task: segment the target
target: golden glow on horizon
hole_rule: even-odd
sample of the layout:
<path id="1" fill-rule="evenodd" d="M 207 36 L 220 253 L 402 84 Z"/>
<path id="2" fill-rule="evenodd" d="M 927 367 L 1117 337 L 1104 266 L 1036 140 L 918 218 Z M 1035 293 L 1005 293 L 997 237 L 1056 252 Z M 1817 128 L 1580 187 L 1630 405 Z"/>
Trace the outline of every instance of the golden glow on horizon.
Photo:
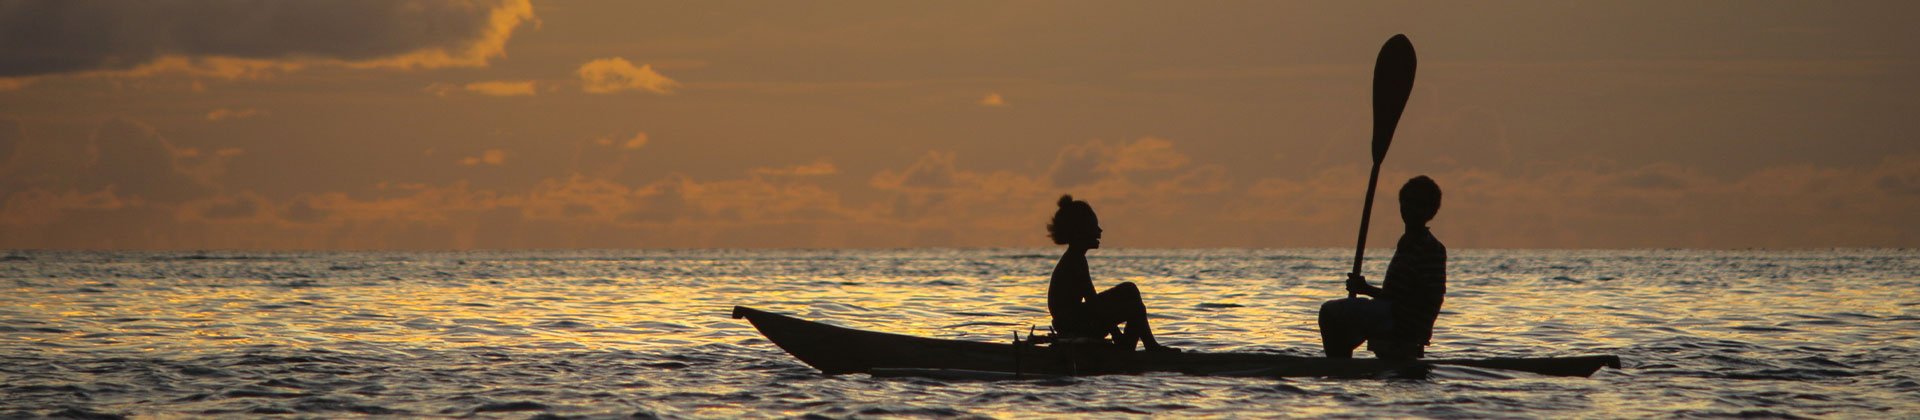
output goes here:
<path id="1" fill-rule="evenodd" d="M 1394 33 L 1408 33 L 1422 57 L 1415 90 L 1384 169 L 1372 243 L 1393 243 L 1392 190 L 1413 174 L 1431 175 L 1447 194 L 1434 229 L 1453 247 L 1920 247 L 1920 143 L 1909 141 L 1920 31 L 1898 18 L 1920 12 L 1914 2 L 1867 3 L 1843 8 L 1705 3 L 1512 4 L 1481 9 L 1442 4 L 1217 3 L 1151 6 L 1062 3 L 653 4 L 509 0 L 429 0 L 404 4 L 219 5 L 224 14 L 188 13 L 162 3 L 65 10 L 69 25 L 34 25 L 36 35 L 0 41 L 0 189 L 0 248 L 241 248 L 394 249 L 717 247 L 1045 247 L 1043 224 L 1060 193 L 1091 200 L 1117 247 L 1336 247 L 1351 244 L 1368 167 L 1368 76 L 1378 44 Z M 94 44 L 72 35 L 131 17 L 149 24 L 107 32 Z M 279 32 L 214 16 L 299 21 Z M 0 13 L 0 23 L 46 21 L 23 8 Z"/>

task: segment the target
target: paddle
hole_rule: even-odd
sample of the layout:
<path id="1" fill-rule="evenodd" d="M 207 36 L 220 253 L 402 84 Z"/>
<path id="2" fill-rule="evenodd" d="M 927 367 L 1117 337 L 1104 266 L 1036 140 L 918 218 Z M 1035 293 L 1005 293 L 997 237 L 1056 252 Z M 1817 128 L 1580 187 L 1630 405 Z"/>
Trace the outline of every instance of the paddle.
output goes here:
<path id="1" fill-rule="evenodd" d="M 1352 274 L 1357 274 L 1361 272 L 1370 219 L 1381 165 L 1391 143 L 1393 134 L 1402 115 L 1413 84 L 1417 61 L 1413 47 L 1406 35 L 1398 34 L 1388 40 L 1380 50 L 1375 67 L 1372 104 L 1373 109 L 1372 166 L 1360 227 Z M 1349 298 L 1353 298 L 1356 294 L 1349 292 Z"/>

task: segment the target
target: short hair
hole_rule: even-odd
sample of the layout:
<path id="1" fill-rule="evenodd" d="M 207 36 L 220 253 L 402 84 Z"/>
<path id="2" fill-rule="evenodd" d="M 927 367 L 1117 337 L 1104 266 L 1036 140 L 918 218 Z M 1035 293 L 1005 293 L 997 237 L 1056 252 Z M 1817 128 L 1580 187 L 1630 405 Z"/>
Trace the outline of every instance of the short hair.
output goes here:
<path id="1" fill-rule="evenodd" d="M 1058 209 L 1046 227 L 1049 236 L 1055 244 L 1064 245 L 1089 235 L 1092 226 L 1097 226 L 1097 217 L 1090 205 L 1086 201 L 1076 200 L 1070 195 L 1062 195 L 1057 203 Z"/>
<path id="2" fill-rule="evenodd" d="M 1406 182 L 1400 190 L 1399 195 L 1403 217 L 1421 222 L 1430 221 L 1437 213 L 1441 205 L 1442 197 L 1442 191 L 1435 181 L 1424 175 L 1413 178 Z"/>

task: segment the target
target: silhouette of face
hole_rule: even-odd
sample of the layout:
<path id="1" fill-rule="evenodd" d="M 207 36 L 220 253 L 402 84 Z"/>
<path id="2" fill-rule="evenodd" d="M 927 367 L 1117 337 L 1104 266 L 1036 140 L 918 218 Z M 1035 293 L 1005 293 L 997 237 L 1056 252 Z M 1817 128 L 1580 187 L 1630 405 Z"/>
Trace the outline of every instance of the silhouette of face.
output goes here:
<path id="1" fill-rule="evenodd" d="M 1079 226 L 1074 227 L 1073 231 L 1080 235 L 1068 243 L 1091 249 L 1096 249 L 1100 247 L 1103 234 L 1103 229 L 1099 226 L 1097 217 L 1089 214 Z"/>
<path id="2" fill-rule="evenodd" d="M 1103 229 L 1098 226 L 1097 218 L 1089 220 L 1089 234 L 1083 244 L 1089 249 L 1096 249 L 1100 248 Z"/>
<path id="3" fill-rule="evenodd" d="M 1081 201 L 1070 201 L 1064 196 L 1060 208 L 1047 225 L 1048 235 L 1055 243 L 1090 249 L 1099 247 L 1103 231 L 1099 226 L 1098 217 L 1089 205 Z"/>
<path id="4" fill-rule="evenodd" d="M 1404 223 L 1411 225 L 1423 225 L 1430 221 L 1435 216 L 1437 212 L 1433 210 L 1429 210 L 1418 206 L 1402 205 L 1400 209 L 1402 219 Z"/>

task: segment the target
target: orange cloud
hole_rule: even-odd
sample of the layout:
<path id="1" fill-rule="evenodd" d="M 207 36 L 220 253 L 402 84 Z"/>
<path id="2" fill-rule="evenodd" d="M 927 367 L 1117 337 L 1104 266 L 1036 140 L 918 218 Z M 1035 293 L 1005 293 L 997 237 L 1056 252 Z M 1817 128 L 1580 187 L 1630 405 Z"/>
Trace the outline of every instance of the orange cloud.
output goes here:
<path id="1" fill-rule="evenodd" d="M 1043 246 L 1045 221 L 1060 193 L 1091 200 L 1116 246 L 1344 246 L 1351 243 L 1367 168 L 1351 164 L 1300 176 L 1236 180 L 1224 166 L 1191 158 L 1172 140 L 1148 137 L 1125 142 L 1090 141 L 1061 147 L 1054 163 L 1019 169 L 971 169 L 957 153 L 933 151 L 904 166 L 877 170 L 864 186 L 842 187 L 833 182 L 844 169 L 826 160 L 747 169 L 736 176 L 698 179 L 677 173 L 646 180 L 576 174 L 551 177 L 519 190 L 468 184 L 383 183 L 367 191 L 300 192 L 285 199 L 224 186 L 219 160 L 247 156 L 242 150 L 177 147 L 146 125 L 118 120 L 103 124 L 72 173 L 39 174 L 41 167 L 14 167 L 0 179 L 0 247 L 213 247 L 470 248 L 474 247 L 931 246 Z M 1624 166 L 1590 162 L 1562 162 L 1521 173 L 1455 166 L 1425 173 L 1440 181 L 1447 201 L 1433 228 L 1455 248 L 1511 247 L 1780 246 L 1899 246 L 1920 232 L 1910 216 L 1920 211 L 1920 155 L 1902 155 L 1859 169 L 1786 164 L 1732 177 L 1714 176 L 1677 163 Z M 1372 244 L 1393 243 L 1393 190 L 1413 172 L 1391 169 L 1384 176 Z M 488 149 L 464 160 L 471 165 L 501 165 L 511 156 L 503 149 Z M 38 148 L 11 161 L 45 160 Z"/>
<path id="2" fill-rule="evenodd" d="M 1045 173 L 1028 175 L 1006 172 L 981 173 L 957 168 L 955 154 L 932 151 L 901 171 L 883 170 L 870 179 L 870 185 L 878 189 L 908 192 L 959 192 L 1000 194 L 1015 193 L 1031 195 L 1036 198 L 1054 191 L 1066 191 L 1087 197 L 1121 197 L 1152 193 L 1179 194 L 1220 192 L 1226 189 L 1228 184 L 1224 168 L 1217 165 L 1206 165 L 1188 168 L 1191 158 L 1175 149 L 1171 141 L 1152 137 L 1144 137 L 1133 142 L 1114 145 L 1098 140 L 1062 147 Z"/>
<path id="3" fill-rule="evenodd" d="M 267 114 L 263 111 L 252 108 L 231 109 L 227 108 L 217 108 L 207 113 L 205 117 L 208 121 L 217 122 L 232 119 L 241 119 L 264 115 Z"/>
<path id="4" fill-rule="evenodd" d="M 1020 232 L 1031 226 L 1035 214 L 1043 214 L 1051 203 L 1045 197 L 1058 193 L 1041 179 L 1008 171 L 981 172 L 959 168 L 955 153 L 930 152 L 903 170 L 882 170 L 871 178 L 869 184 L 873 188 L 894 193 L 882 210 L 883 217 L 913 229 L 919 241 L 930 243 L 955 242 L 978 245 L 993 243 L 986 237 L 1000 235 L 1016 238 L 1024 236 Z"/>
<path id="5" fill-rule="evenodd" d="M 497 166 L 502 165 L 506 162 L 508 155 L 504 150 L 498 149 L 487 149 L 477 156 L 464 157 L 458 161 L 461 165 L 470 166 L 486 165 Z"/>
<path id="6" fill-rule="evenodd" d="M 536 94 L 535 81 L 483 81 L 464 85 L 465 91 L 483 95 L 504 97 L 511 96 L 531 96 Z"/>
<path id="7" fill-rule="evenodd" d="M 808 164 L 783 167 L 763 168 L 756 168 L 750 172 L 756 175 L 783 176 L 817 176 L 830 175 L 838 173 L 838 168 L 833 164 L 824 160 Z"/>
<path id="8" fill-rule="evenodd" d="M 954 153 L 934 151 L 924 155 L 901 171 L 883 170 L 871 177 L 870 185 L 879 189 L 905 191 L 942 191 L 960 187 L 963 181 L 973 181 L 979 176 L 970 172 L 962 172 L 955 166 L 956 157 Z"/>
<path id="9" fill-rule="evenodd" d="M 989 93 L 977 102 L 981 106 L 998 107 L 1005 106 L 1008 104 L 1000 93 Z"/>
<path id="10" fill-rule="evenodd" d="M 617 147 L 629 150 L 636 150 L 643 147 L 649 143 L 650 137 L 646 132 L 636 132 L 635 135 L 624 140 L 618 140 L 614 138 L 606 137 L 597 138 L 593 140 L 594 143 L 603 146 Z"/>
<path id="11" fill-rule="evenodd" d="M 1225 188 L 1224 168 L 1214 165 L 1188 168 L 1192 158 L 1175 149 L 1171 141 L 1153 137 L 1143 137 L 1134 141 L 1111 144 L 1097 140 L 1062 148 L 1044 176 L 1048 184 L 1060 189 L 1076 191 L 1076 196 L 1088 198 L 1125 197 L 1153 192 L 1166 193 L 1206 193 L 1217 192 Z"/>
<path id="12" fill-rule="evenodd" d="M 679 87 L 679 83 L 653 70 L 650 64 L 636 67 L 624 58 L 615 57 L 594 60 L 584 64 L 577 70 L 582 82 L 583 91 L 596 94 L 607 94 L 633 90 L 651 92 L 657 94 L 671 94 L 674 88 Z"/>
<path id="13" fill-rule="evenodd" d="M 637 201 L 647 192 L 605 179 L 575 175 L 564 179 L 547 179 L 540 182 L 528 193 L 520 212 L 524 217 L 534 220 L 558 220 L 612 223 L 616 221 L 617 216 L 634 208 Z"/>
<path id="14" fill-rule="evenodd" d="M 453 67 L 485 67 L 492 58 L 505 56 L 505 46 L 515 30 L 524 22 L 537 21 L 530 0 L 499 0 L 486 9 L 484 25 L 480 27 L 478 36 L 463 44 L 423 48 L 400 55 L 378 59 L 346 63 L 349 67 L 364 68 L 399 68 L 403 69 Z M 402 6 L 409 9 L 419 6 Z M 469 3 L 467 9 L 474 10 Z"/>
<path id="15" fill-rule="evenodd" d="M 0 224 L 19 226 L 30 226 L 50 224 L 62 218 L 68 212 L 78 210 L 115 210 L 139 204 L 137 201 L 130 201 L 119 196 L 111 186 L 102 190 L 90 192 L 66 191 L 56 192 L 38 188 L 15 192 L 6 195 L 4 204 L 0 206 Z"/>
<path id="16" fill-rule="evenodd" d="M 456 213 L 490 210 L 501 207 L 518 205 L 520 199 L 503 196 L 496 191 L 473 189 L 466 181 L 449 185 L 437 186 L 418 184 L 383 185 L 378 191 L 391 196 L 382 198 L 360 199 L 345 193 L 334 192 L 314 195 L 304 199 L 306 205 L 317 213 L 326 214 L 326 218 L 343 222 L 437 222 L 449 219 Z"/>
<path id="17" fill-rule="evenodd" d="M 94 133 L 87 148 L 89 162 L 71 177 L 84 188 L 93 189 L 108 186 L 117 187 L 120 194 L 152 200 L 174 202 L 200 195 L 216 188 L 208 174 L 223 170 L 222 165 L 228 156 L 217 156 L 201 160 L 201 154 L 196 150 L 176 146 L 152 127 L 132 120 L 115 119 L 102 124 Z"/>
<path id="18" fill-rule="evenodd" d="M 1188 164 L 1191 159 L 1186 155 L 1173 150 L 1173 144 L 1168 140 L 1151 137 L 1143 137 L 1132 143 L 1119 145 L 1110 152 L 1110 160 L 1103 165 L 1104 170 L 1116 173 L 1143 171 L 1160 171 L 1176 169 Z"/>
<path id="19" fill-rule="evenodd" d="M 645 146 L 649 142 L 650 138 L 648 134 L 644 132 L 637 132 L 634 136 L 624 141 L 619 143 L 620 147 L 625 149 L 632 150 L 638 149 Z"/>
<path id="20" fill-rule="evenodd" d="M 547 179 L 535 186 L 522 203 L 522 215 L 533 220 L 603 223 L 625 227 L 683 225 L 719 226 L 851 219 L 854 212 L 840 206 L 838 194 L 811 184 L 773 181 L 755 178 L 703 181 L 675 175 L 643 185 L 632 187 L 605 179 L 577 175 L 562 179 Z"/>
<path id="21" fill-rule="evenodd" d="M 273 221 L 275 205 L 268 199 L 250 191 L 246 191 L 235 195 L 220 195 L 183 202 L 176 211 L 179 220 L 186 221 L 230 224 L 235 223 L 256 223 Z"/>

